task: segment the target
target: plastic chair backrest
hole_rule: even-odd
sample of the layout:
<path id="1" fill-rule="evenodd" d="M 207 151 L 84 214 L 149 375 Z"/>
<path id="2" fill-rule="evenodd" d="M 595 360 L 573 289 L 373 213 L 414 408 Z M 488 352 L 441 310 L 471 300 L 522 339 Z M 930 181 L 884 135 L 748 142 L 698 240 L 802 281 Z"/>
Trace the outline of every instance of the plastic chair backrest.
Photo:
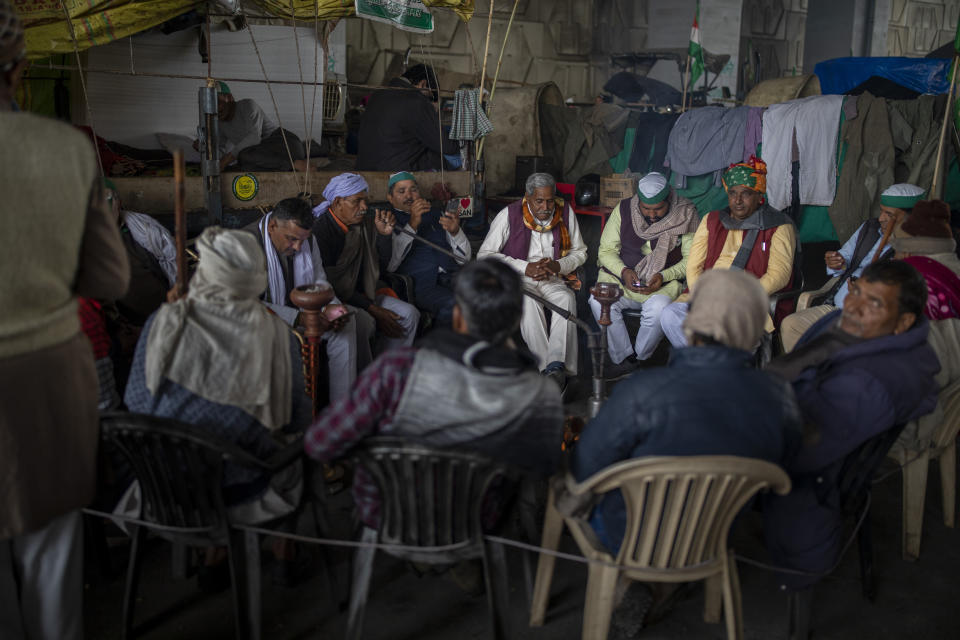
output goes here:
<path id="1" fill-rule="evenodd" d="M 783 494 L 789 491 L 790 481 L 786 473 L 775 464 L 760 460 L 731 456 L 691 456 L 687 457 L 654 457 L 633 459 L 610 466 L 580 484 L 581 488 L 589 486 L 595 494 L 619 489 L 623 493 L 627 512 L 626 529 L 617 562 L 633 569 L 683 569 L 717 562 L 726 544 L 727 535 L 734 518 L 747 501 L 760 490 L 771 489 Z"/>
<path id="2" fill-rule="evenodd" d="M 484 497 L 495 478 L 508 475 L 508 467 L 477 454 L 447 449 L 439 449 L 396 437 L 367 438 L 353 456 L 371 475 L 379 490 L 381 505 L 380 542 L 426 548 L 434 547 L 457 546 L 464 552 L 475 551 L 483 544 L 481 509 Z"/>
<path id="3" fill-rule="evenodd" d="M 227 525 L 222 497 L 221 480 L 224 460 L 256 464 L 257 460 L 234 444 L 205 433 L 200 428 L 170 419 L 131 413 L 105 414 L 101 419 L 101 437 L 116 446 L 129 463 L 140 485 L 143 502 L 142 519 L 162 527 L 183 530 L 193 534 L 207 533 L 216 537 L 226 535 Z"/>
<path id="4" fill-rule="evenodd" d="M 836 478 L 835 484 L 842 511 L 849 516 L 858 514 L 871 488 L 874 475 L 902 431 L 905 425 L 899 424 L 870 438 L 845 457 L 841 463 Z"/>

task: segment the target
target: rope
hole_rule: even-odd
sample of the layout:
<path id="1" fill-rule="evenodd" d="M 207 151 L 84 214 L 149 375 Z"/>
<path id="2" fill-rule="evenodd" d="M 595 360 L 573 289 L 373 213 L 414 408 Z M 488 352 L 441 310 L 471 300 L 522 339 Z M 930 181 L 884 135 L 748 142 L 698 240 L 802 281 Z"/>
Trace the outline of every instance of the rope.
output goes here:
<path id="1" fill-rule="evenodd" d="M 253 33 L 252 25 L 247 25 L 247 29 L 257 57 L 267 89 L 274 107 L 278 125 L 291 168 L 294 172 L 295 180 L 298 176 L 295 170 L 293 158 L 280 117 L 279 107 L 272 89 L 259 48 Z M 300 185 L 298 180 L 297 186 L 299 191 L 305 191 L 305 188 Z M 241 8 L 241 13 L 246 17 Z"/>
<path id="2" fill-rule="evenodd" d="M 409 552 L 423 552 L 426 548 L 421 546 L 350 540 L 301 535 L 278 530 L 249 525 L 231 524 L 232 529 L 310 544 L 350 548 L 373 548 L 386 551 Z M 868 491 L 866 503 L 851 535 L 842 549 L 835 564 L 827 572 L 810 572 L 773 565 L 734 553 L 734 557 L 737 561 L 771 572 L 819 578 L 825 578 L 836 570 L 855 539 L 869 511 L 871 496 Z M 622 570 L 629 570 L 633 567 L 617 563 L 590 559 L 580 555 L 545 548 L 517 540 L 493 535 L 483 535 L 486 541 L 581 564 L 602 566 Z M 90 515 L 142 526 L 163 531 L 193 533 L 209 532 L 211 527 L 185 528 L 162 525 L 137 518 L 86 508 L 82 512 Z M 464 544 L 429 546 L 427 550 L 440 553 L 464 549 Z M 696 568 L 706 563 L 690 565 L 686 568 Z"/>
<path id="3" fill-rule="evenodd" d="M 101 177 L 105 177 L 105 173 L 99 151 L 98 139 L 94 122 L 93 114 L 91 109 L 82 65 L 79 52 L 79 47 L 71 17 L 65 5 L 64 0 L 60 0 L 60 5 L 63 10 L 68 28 L 74 47 L 74 51 L 77 63 L 77 68 L 89 121 L 91 131 L 94 137 L 94 148 L 98 166 Z"/>
<path id="4" fill-rule="evenodd" d="M 293 32 L 299 76 L 299 82 L 301 93 L 301 98 L 303 113 L 303 120 L 304 132 L 307 132 L 307 120 L 305 90 L 303 76 L 302 63 L 296 23 L 296 19 L 291 19 L 290 23 Z M 307 191 L 306 186 L 309 185 L 309 153 L 307 156 L 306 167 L 304 173 L 304 189 L 301 191 Z M 291 17 L 295 15 L 294 1 L 290 0 Z M 292 170 L 296 171 L 295 166 Z"/>
<path id="5" fill-rule="evenodd" d="M 442 121 L 440 111 L 439 92 L 436 111 L 438 126 L 439 150 L 440 160 L 441 186 L 445 184 L 444 171 L 445 158 L 443 152 L 443 140 Z M 423 43 L 423 38 L 419 38 L 419 43 L 421 51 L 421 55 L 427 59 L 436 80 L 436 68 L 433 62 L 432 56 L 426 53 Z M 439 91 L 439 82 L 437 79 L 437 88 Z M 429 84 L 429 73 L 428 75 L 428 86 Z"/>
<path id="6" fill-rule="evenodd" d="M 307 176 L 305 188 L 308 197 L 312 196 L 312 185 L 309 179 L 309 171 L 312 167 L 311 157 L 311 150 L 313 138 L 313 133 L 316 110 L 316 103 L 318 80 L 319 50 L 320 46 L 319 23 L 318 12 L 319 14 L 318 0 L 314 0 L 314 31 L 315 41 L 314 74 L 313 93 L 311 107 L 311 115 L 306 144 Z M 326 74 L 326 51 L 324 51 L 324 69 Z"/>

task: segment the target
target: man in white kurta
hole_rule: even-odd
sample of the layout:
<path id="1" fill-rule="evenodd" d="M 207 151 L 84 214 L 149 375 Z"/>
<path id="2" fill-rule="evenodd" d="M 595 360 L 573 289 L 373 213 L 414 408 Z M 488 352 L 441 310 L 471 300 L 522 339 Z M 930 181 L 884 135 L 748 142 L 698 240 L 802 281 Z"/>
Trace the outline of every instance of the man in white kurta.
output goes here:
<path id="1" fill-rule="evenodd" d="M 525 288 L 572 313 L 576 313 L 575 292 L 567 283 L 575 280 L 574 272 L 586 261 L 586 249 L 572 208 L 555 194 L 555 180 L 548 174 L 536 173 L 527 178 L 525 198 L 506 207 L 496 216 L 478 253 L 478 258 L 493 257 L 503 260 L 522 275 Z M 562 387 L 567 377 L 577 374 L 577 337 L 575 324 L 554 313 L 548 325 L 543 307 L 530 297 L 525 297 L 521 328 L 521 334 L 528 347 L 537 356 L 542 373 L 553 376 Z"/>

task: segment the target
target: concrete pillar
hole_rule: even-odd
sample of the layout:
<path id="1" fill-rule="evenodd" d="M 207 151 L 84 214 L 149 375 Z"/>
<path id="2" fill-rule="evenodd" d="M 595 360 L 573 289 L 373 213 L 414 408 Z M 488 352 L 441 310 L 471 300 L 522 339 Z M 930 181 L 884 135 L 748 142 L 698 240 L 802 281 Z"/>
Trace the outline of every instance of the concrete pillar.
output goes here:
<path id="1" fill-rule="evenodd" d="M 857 56 L 885 56 L 887 48 L 887 33 L 891 14 L 892 0 L 852 0 L 844 3 L 833 0 L 808 0 L 803 65 L 805 72 L 810 73 L 818 62 L 838 57 Z"/>

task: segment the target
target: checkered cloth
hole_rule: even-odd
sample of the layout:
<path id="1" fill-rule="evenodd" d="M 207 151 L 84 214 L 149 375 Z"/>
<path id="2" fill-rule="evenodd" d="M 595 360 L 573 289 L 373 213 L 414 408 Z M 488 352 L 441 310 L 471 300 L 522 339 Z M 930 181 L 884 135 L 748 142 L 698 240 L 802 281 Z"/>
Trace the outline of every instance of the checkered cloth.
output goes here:
<path id="1" fill-rule="evenodd" d="M 449 137 L 454 140 L 475 140 L 488 134 L 493 130 L 493 126 L 486 114 L 480 107 L 479 89 L 459 89 L 455 93 L 452 122 Z"/>

